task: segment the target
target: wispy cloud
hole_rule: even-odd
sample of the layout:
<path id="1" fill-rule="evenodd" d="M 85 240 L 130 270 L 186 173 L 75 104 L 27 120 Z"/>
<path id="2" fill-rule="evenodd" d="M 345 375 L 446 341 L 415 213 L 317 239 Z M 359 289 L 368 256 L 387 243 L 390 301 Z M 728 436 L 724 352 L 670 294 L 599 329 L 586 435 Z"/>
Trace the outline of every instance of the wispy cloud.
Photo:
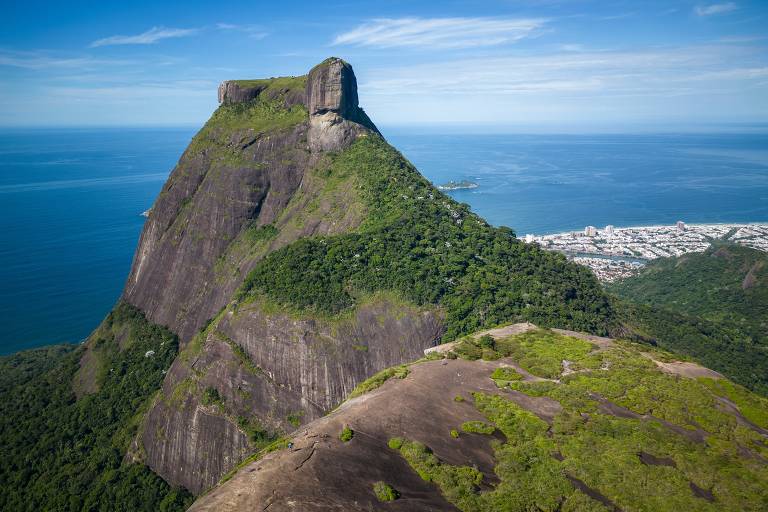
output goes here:
<path id="1" fill-rule="evenodd" d="M 90 69 L 110 65 L 124 65 L 132 62 L 131 61 L 110 59 L 97 59 L 90 56 L 62 57 L 38 51 L 31 51 L 21 52 L 0 50 L 0 66 L 6 66 L 32 70 L 71 69 Z"/>
<path id="2" fill-rule="evenodd" d="M 216 28 L 220 30 L 229 31 L 235 31 L 245 33 L 249 38 L 256 39 L 262 39 L 269 35 L 261 26 L 255 25 L 248 25 L 225 23 L 217 23 Z"/>
<path id="3" fill-rule="evenodd" d="M 544 26 L 547 20 L 541 19 L 476 17 L 436 18 L 421 18 L 410 17 L 391 19 L 374 19 L 336 37 L 332 45 L 353 45 L 384 48 L 401 47 L 461 48 L 497 45 L 516 41 L 533 35 Z"/>
<path id="4" fill-rule="evenodd" d="M 707 16 L 726 13 L 734 11 L 738 9 L 737 3 L 732 2 L 726 2 L 726 3 L 703 5 L 697 6 L 695 9 L 696 14 L 700 16 Z"/>
<path id="5" fill-rule="evenodd" d="M 127 36 L 125 35 L 117 35 L 99 39 L 90 44 L 91 48 L 112 45 L 144 45 L 153 44 L 164 39 L 184 37 L 190 36 L 199 32 L 199 29 L 189 29 L 154 27 L 140 34 Z"/>
<path id="6" fill-rule="evenodd" d="M 547 96 L 555 92 L 572 95 L 608 95 L 621 96 L 697 94 L 716 86 L 736 91 L 765 78 L 768 71 L 764 63 L 747 64 L 740 56 L 739 50 L 728 46 L 709 46 L 703 47 L 675 48 L 625 52 L 609 51 L 564 52 L 533 56 L 497 57 L 478 58 L 470 60 L 449 61 L 427 65 L 382 69 L 369 73 L 369 79 L 361 85 L 361 92 L 375 96 L 462 95 L 469 97 L 480 95 L 495 95 L 499 96 L 540 94 Z M 734 61 L 743 61 L 740 66 L 733 66 Z"/>

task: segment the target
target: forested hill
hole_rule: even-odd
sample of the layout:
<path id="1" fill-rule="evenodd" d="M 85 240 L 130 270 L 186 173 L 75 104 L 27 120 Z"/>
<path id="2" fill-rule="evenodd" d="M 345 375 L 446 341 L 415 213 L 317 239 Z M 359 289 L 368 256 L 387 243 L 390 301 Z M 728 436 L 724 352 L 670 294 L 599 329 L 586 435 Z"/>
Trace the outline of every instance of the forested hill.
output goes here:
<path id="1" fill-rule="evenodd" d="M 768 394 L 768 256 L 763 252 L 739 245 L 721 243 L 715 245 L 705 252 L 657 260 L 648 265 L 639 275 L 610 285 L 608 289 L 626 301 L 618 309 L 625 325 L 635 326 L 637 332 L 671 350 L 691 356 L 724 373 L 736 381 L 764 394 Z"/>
<path id="2" fill-rule="evenodd" d="M 78 400 L 73 389 L 73 380 L 83 353 L 82 347 L 69 345 L 47 347 L 0 358 L 0 510 L 17 512 L 46 510 L 67 511 L 183 511 L 191 501 L 190 493 L 173 488 L 142 464 L 130 464 L 124 459 L 141 417 L 158 390 L 164 374 L 179 350 L 177 339 L 169 330 L 149 324 L 140 311 L 121 302 L 90 338 L 98 347 L 101 369 L 95 377 L 100 386 L 99 391 Z"/>
<path id="3" fill-rule="evenodd" d="M 694 253 L 675 258 L 662 258 L 651 263 L 637 276 L 612 284 L 609 289 L 620 296 L 642 303 L 660 306 L 678 312 L 697 316 L 738 328 L 757 340 L 768 338 L 768 254 L 751 248 L 733 244 L 716 244 L 704 253 Z"/>

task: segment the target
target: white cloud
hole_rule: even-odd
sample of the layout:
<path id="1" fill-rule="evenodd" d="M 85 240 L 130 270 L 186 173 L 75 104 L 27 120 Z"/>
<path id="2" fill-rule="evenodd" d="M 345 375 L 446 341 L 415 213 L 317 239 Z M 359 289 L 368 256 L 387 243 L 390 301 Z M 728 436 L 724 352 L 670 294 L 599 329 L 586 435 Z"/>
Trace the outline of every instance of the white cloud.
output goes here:
<path id="1" fill-rule="evenodd" d="M 494 95 L 498 96 L 537 95 L 548 97 L 554 92 L 573 96 L 594 95 L 676 95 L 700 93 L 715 85 L 737 91 L 749 82 L 765 78 L 768 70 L 762 61 L 746 62 L 738 49 L 731 46 L 709 46 L 703 47 L 676 48 L 621 52 L 615 51 L 570 51 L 532 56 L 492 57 L 434 63 L 434 64 L 372 70 L 361 85 L 361 92 L 367 95 L 394 97 L 434 95 L 439 97 L 454 96 L 476 97 Z"/>
<path id="2" fill-rule="evenodd" d="M 17 52 L 0 50 L 0 66 L 6 66 L 34 70 L 69 69 L 89 69 L 109 65 L 124 65 L 132 62 L 125 60 L 96 59 L 89 56 L 67 57 L 54 56 L 46 53 L 36 51 L 22 52 Z"/>
<path id="3" fill-rule="evenodd" d="M 540 19 L 508 18 L 458 18 L 416 18 L 374 19 L 336 37 L 332 45 L 352 45 L 385 48 L 404 47 L 461 48 L 497 45 L 512 42 L 534 35 L 548 20 Z"/>
<path id="4" fill-rule="evenodd" d="M 154 27 L 140 34 L 131 36 L 117 35 L 97 40 L 91 43 L 90 47 L 98 47 L 112 45 L 120 45 L 153 44 L 164 39 L 184 37 L 193 35 L 200 31 L 197 29 L 182 29 L 174 28 Z"/>
<path id="5" fill-rule="evenodd" d="M 245 25 L 226 23 L 217 23 L 216 28 L 220 30 L 231 31 L 236 31 L 244 33 L 250 38 L 255 39 L 262 39 L 269 35 L 263 28 L 257 25 Z"/>
<path id="6" fill-rule="evenodd" d="M 697 6 L 695 9 L 696 14 L 700 16 L 708 16 L 717 14 L 721 14 L 731 12 L 739 8 L 734 2 L 725 2 L 727 3 L 705 5 L 703 6 Z"/>

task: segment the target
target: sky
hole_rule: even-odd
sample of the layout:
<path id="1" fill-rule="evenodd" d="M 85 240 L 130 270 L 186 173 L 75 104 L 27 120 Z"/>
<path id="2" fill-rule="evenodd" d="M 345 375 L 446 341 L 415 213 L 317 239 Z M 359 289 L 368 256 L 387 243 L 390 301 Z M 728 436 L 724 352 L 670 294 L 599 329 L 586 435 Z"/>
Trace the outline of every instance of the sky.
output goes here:
<path id="1" fill-rule="evenodd" d="M 404 1 L 236 1 L 219 2 L 177 1 L 31 1 L 4 3 L 0 20 L 0 126 L 94 126 L 200 125 L 217 106 L 216 86 L 223 80 L 303 74 L 327 56 L 340 56 L 352 64 L 358 78 L 361 105 L 379 125 L 491 126 L 553 129 L 646 126 L 656 128 L 762 125 L 768 123 L 768 0 L 705 1 L 470 0 Z"/>

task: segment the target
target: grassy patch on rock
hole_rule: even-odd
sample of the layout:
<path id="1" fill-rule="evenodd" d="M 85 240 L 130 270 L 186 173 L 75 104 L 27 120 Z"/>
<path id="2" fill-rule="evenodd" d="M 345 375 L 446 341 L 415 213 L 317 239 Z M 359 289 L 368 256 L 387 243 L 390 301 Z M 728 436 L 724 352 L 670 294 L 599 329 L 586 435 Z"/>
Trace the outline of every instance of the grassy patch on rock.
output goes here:
<path id="1" fill-rule="evenodd" d="M 352 392 L 348 398 L 353 398 L 362 395 L 379 387 L 391 378 L 403 379 L 408 375 L 409 370 L 407 365 L 398 365 L 400 366 L 391 367 L 381 371 L 368 379 L 360 383 Z"/>

